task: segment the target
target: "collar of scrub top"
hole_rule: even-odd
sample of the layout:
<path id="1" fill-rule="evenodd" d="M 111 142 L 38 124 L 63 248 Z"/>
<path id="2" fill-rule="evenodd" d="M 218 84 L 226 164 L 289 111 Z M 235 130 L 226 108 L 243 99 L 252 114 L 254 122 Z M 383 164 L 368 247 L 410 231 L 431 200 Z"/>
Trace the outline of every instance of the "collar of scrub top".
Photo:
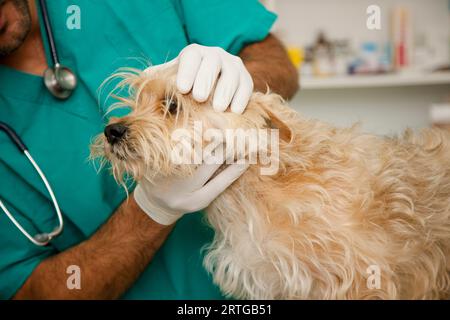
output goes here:
<path id="1" fill-rule="evenodd" d="M 33 243 L 38 246 L 45 246 L 54 238 L 61 234 L 64 225 L 62 215 L 58 203 L 51 187 L 44 174 L 29 152 L 27 147 L 14 130 L 4 122 L 0 122 L 0 131 L 4 131 L 6 134 L 21 152 L 26 156 L 33 166 L 37 172 L 44 183 L 49 194 L 52 200 L 54 207 L 58 217 L 59 223 L 57 227 L 52 231 L 48 233 L 40 233 L 32 237 L 14 217 L 0 199 L 0 207 L 17 228 Z"/>

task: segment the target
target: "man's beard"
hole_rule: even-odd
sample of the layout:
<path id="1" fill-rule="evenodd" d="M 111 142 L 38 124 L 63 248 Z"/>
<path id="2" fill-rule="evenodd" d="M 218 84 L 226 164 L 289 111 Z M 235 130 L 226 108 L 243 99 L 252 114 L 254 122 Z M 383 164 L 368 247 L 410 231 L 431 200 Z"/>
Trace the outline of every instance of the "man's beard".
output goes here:
<path id="1" fill-rule="evenodd" d="M 8 55 L 17 49 L 22 45 L 31 29 L 31 16 L 27 0 L 0 0 L 0 6 L 9 4 L 10 2 L 17 12 L 19 16 L 19 20 L 14 22 L 14 30 L 8 31 L 8 27 L 13 27 L 11 26 L 7 26 L 3 36 L 0 29 L 0 57 L 6 56 Z M 5 35 L 7 36 L 7 40 L 1 40 Z M 13 21 L 8 21 L 9 24 Z"/>

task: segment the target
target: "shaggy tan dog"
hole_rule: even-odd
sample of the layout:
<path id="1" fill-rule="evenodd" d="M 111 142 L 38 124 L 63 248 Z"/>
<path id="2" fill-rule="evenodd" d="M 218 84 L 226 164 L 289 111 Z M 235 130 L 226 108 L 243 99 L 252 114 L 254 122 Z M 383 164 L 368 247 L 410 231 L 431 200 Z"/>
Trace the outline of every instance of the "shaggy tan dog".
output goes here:
<path id="1" fill-rule="evenodd" d="M 128 129 L 124 142 L 111 146 L 101 134 L 93 146 L 93 154 L 104 156 L 111 162 L 114 175 L 120 182 L 125 171 L 137 180 L 144 176 L 151 180 L 161 176 L 190 174 L 193 165 L 173 165 L 169 155 L 173 145 L 171 134 L 175 128 L 192 126 L 194 120 L 201 121 L 205 128 L 278 128 L 280 137 L 278 174 L 260 175 L 260 164 L 252 165 L 246 173 L 214 201 L 207 209 L 207 219 L 215 231 L 215 238 L 208 248 L 204 263 L 223 293 L 236 298 L 265 299 L 361 299 L 374 298 L 389 299 L 446 298 L 450 292 L 449 264 L 450 254 L 450 137 L 447 132 L 430 129 L 417 134 L 408 131 L 400 138 L 382 137 L 360 133 L 357 128 L 338 128 L 317 120 L 306 119 L 294 112 L 275 94 L 254 93 L 244 114 L 216 113 L 211 106 L 211 101 L 197 103 L 190 96 L 178 93 L 175 88 L 176 66 L 170 70 L 156 72 L 151 75 L 137 72 L 119 74 L 125 78 L 120 85 L 130 87 L 130 97 L 121 101 L 132 110 L 127 116 L 111 119 L 111 123 L 123 123 Z"/>

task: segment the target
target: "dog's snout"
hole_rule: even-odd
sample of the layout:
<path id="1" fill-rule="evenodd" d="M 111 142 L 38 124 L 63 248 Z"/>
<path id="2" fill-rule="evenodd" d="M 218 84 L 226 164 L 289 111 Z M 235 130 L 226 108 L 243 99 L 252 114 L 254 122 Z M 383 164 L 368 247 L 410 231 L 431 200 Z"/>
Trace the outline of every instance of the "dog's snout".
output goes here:
<path id="1" fill-rule="evenodd" d="M 127 127 L 125 125 L 118 123 L 114 124 L 111 124 L 105 127 L 104 133 L 107 139 L 110 144 L 114 144 L 120 141 L 125 135 L 127 131 Z"/>

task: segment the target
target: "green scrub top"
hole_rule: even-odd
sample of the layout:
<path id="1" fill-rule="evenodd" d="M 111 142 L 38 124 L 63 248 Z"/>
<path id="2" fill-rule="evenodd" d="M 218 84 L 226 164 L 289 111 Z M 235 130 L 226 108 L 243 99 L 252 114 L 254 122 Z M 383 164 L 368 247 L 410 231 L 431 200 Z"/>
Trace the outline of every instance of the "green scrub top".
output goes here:
<path id="1" fill-rule="evenodd" d="M 111 101 L 99 99 L 98 89 L 104 80 L 119 67 L 128 66 L 143 68 L 142 60 L 159 64 L 176 57 L 180 50 L 190 43 L 221 47 L 236 55 L 245 44 L 261 40 L 267 35 L 275 19 L 275 15 L 269 12 L 256 0 L 132 0 L 79 0 L 74 12 L 73 1 L 63 0 L 48 0 L 48 9 L 61 62 L 76 71 L 79 85 L 70 99 L 60 102 L 52 97 L 44 87 L 42 78 L 0 66 L 0 119 L 13 127 L 22 138 L 52 185 L 64 216 L 65 228 L 62 234 L 45 247 L 37 247 L 24 236 L 0 210 L 0 299 L 11 298 L 40 262 L 89 238 L 111 215 L 126 197 L 122 188 L 118 186 L 106 169 L 98 173 L 92 163 L 88 161 L 89 146 L 94 136 L 102 132 L 105 123 L 104 112 Z M 201 213 L 187 215 L 179 221 L 171 234 L 142 275 L 122 298 L 132 299 L 209 299 L 222 298 L 221 293 L 202 266 L 202 247 L 212 240 L 213 232 L 204 222 Z M 52 230 L 57 224 L 56 214 L 44 185 L 31 165 L 4 134 L 0 132 L 0 198 L 25 229 L 31 234 Z M 80 29 L 72 28 L 74 20 L 79 11 Z M 47 47 L 47 59 L 51 62 Z"/>

